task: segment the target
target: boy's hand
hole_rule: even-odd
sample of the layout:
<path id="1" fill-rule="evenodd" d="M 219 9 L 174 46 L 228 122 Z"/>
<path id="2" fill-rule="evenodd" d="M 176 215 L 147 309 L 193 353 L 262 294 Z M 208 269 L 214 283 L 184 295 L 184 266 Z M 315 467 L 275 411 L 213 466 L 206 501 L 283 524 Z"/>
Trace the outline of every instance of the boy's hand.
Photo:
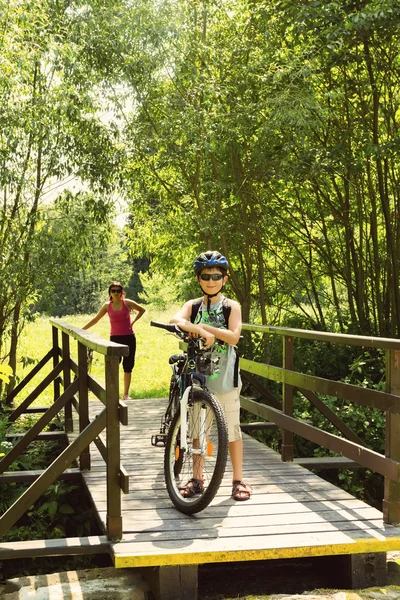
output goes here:
<path id="1" fill-rule="evenodd" d="M 215 336 L 212 334 L 204 330 L 202 330 L 201 335 L 205 342 L 204 348 L 207 349 L 208 349 L 213 345 L 215 340 Z"/>

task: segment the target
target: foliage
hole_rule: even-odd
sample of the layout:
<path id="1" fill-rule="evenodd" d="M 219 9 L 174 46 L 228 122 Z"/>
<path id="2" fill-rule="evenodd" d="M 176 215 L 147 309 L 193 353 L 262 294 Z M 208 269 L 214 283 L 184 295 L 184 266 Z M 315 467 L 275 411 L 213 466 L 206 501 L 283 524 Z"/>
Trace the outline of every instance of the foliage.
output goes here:
<path id="1" fill-rule="evenodd" d="M 5 383 L 9 383 L 10 380 L 10 376 L 11 378 L 13 374 L 12 368 L 10 366 L 6 365 L 1 365 L 0 363 L 0 380 L 4 381 Z"/>
<path id="2" fill-rule="evenodd" d="M 120 240 L 117 232 L 108 233 L 105 226 L 99 225 L 95 231 L 87 230 L 85 245 L 75 249 L 69 241 L 75 234 L 80 215 L 76 209 L 74 214 L 68 222 L 68 230 L 65 220 L 61 220 L 62 232 L 57 228 L 48 233 L 59 247 L 64 249 L 62 260 L 53 260 L 54 272 L 52 279 L 42 283 L 47 292 L 32 309 L 53 316 L 64 317 L 65 315 L 97 312 L 102 304 L 109 298 L 107 293 L 110 282 L 115 280 L 123 282 L 128 281 L 131 275 L 131 270 L 126 253 L 122 250 Z M 82 206 L 82 215 L 87 218 L 86 210 Z M 48 251 L 51 246 L 50 242 L 43 246 Z M 52 227 L 56 221 L 52 220 Z"/>
<path id="3" fill-rule="evenodd" d="M 172 336 L 165 335 L 149 325 L 150 320 L 163 321 L 167 322 L 177 310 L 179 306 L 170 306 L 166 311 L 157 311 L 150 306 L 134 327 L 137 338 L 137 346 L 136 363 L 132 375 L 131 396 L 135 398 L 156 397 L 167 397 L 169 388 L 170 370 L 168 362 L 169 356 L 178 350 L 178 341 Z M 48 352 L 52 344 L 52 334 L 49 319 L 44 317 L 39 317 L 33 322 L 28 324 L 22 333 L 19 349 L 17 383 L 31 371 L 33 365 L 37 363 Z M 104 361 L 103 357 L 94 353 L 91 375 L 104 386 Z M 24 395 L 32 392 L 45 375 L 49 373 L 52 367 L 51 360 L 39 374 L 32 379 L 24 389 Z M 107 316 L 90 330 L 106 339 L 109 339 L 110 324 Z M 63 321 L 72 325 L 82 327 L 93 315 L 67 316 L 63 316 Z M 53 389 L 50 384 L 44 391 L 39 399 L 34 402 L 35 405 L 50 405 L 53 401 Z M 76 344 L 71 344 L 71 355 L 77 361 L 77 349 Z M 120 368 L 120 390 L 123 390 L 123 372 Z M 18 420 L 15 425 L 21 420 L 27 422 L 33 415 L 26 415 Z"/>
<path id="4" fill-rule="evenodd" d="M 354 347 L 313 342 L 306 340 L 296 340 L 295 361 L 295 370 L 301 372 L 380 391 L 385 391 L 385 355 L 383 351 L 364 350 Z M 319 398 L 371 449 L 381 454 L 385 454 L 385 429 L 386 421 L 384 412 L 359 404 L 320 394 Z M 364 469 L 342 469 L 337 471 L 333 470 L 316 471 L 320 476 L 380 509 L 383 496 L 383 480 L 382 476 Z M 293 413 L 295 418 L 305 421 L 322 430 L 342 437 L 342 435 L 322 413 L 317 409 L 299 392 L 295 392 Z M 299 436 L 294 436 L 294 457 L 320 457 L 332 455 L 328 449 L 316 445 Z M 281 434 L 279 430 L 251 432 L 254 437 L 279 452 L 281 447 Z M 282 364 L 282 341 L 280 336 L 273 336 L 279 339 L 279 345 L 272 341 L 268 346 L 268 362 L 279 366 Z M 266 360 L 264 343 L 260 336 L 252 334 L 259 341 L 253 345 L 252 359 L 260 362 Z M 259 378 L 261 384 L 269 390 L 278 401 L 282 401 L 281 386 L 274 382 Z M 243 411 L 242 421 L 254 421 L 254 416 Z M 252 388 L 251 395 L 259 401 L 264 402 Z M 246 356 L 250 356 L 250 343 L 247 339 Z"/>
<path id="5" fill-rule="evenodd" d="M 167 310 L 170 306 L 175 304 L 177 300 L 177 288 L 176 283 L 172 280 L 165 279 L 161 273 L 155 273 L 151 275 L 148 273 L 142 273 L 140 276 L 140 280 L 143 291 L 139 295 L 139 300 L 150 305 L 154 310 L 163 311 Z"/>
<path id="6" fill-rule="evenodd" d="M 83 33 L 91 38 L 97 26 L 90 28 L 78 6 L 67 3 L 50 3 L 46 0 L 2 4 L 0 84 L 0 151 L 2 203 L 0 214 L 0 356 L 3 360 L 8 357 L 11 368 L 15 370 L 18 339 L 25 322 L 30 318 L 31 306 L 53 289 L 47 284 L 62 274 L 64 280 L 69 272 L 79 271 L 104 242 L 107 221 L 114 202 L 113 195 L 117 187 L 116 166 L 122 162 L 124 153 L 116 141 L 116 131 L 101 121 L 99 116 L 103 103 L 100 92 L 95 93 L 99 81 L 93 65 L 87 64 L 83 49 L 89 44 Z M 57 186 L 64 187 L 67 179 L 76 183 L 81 190 L 75 193 L 65 191 L 58 199 L 54 213 L 50 204 L 58 195 Z M 98 242 L 91 246 L 91 238 Z"/>
<path id="7" fill-rule="evenodd" d="M 256 304 L 262 322 L 267 323 L 267 317 L 287 323 L 292 316 L 301 316 L 308 328 L 397 336 L 400 322 L 398 183 L 399 178 L 398 145 L 399 111 L 398 78 L 399 8 L 392 0 L 369 0 L 361 6 L 342 1 L 328 3 L 267 0 L 261 3 L 228 0 L 222 4 L 169 0 L 162 3 L 139 0 L 133 5 L 117 3 L 110 17 L 114 45 L 102 72 L 111 83 L 124 80 L 124 98 L 108 96 L 119 107 L 129 156 L 121 172 L 130 202 L 131 218 L 126 230 L 133 255 L 150 257 L 153 268 L 174 277 L 182 267 L 188 274 L 192 257 L 201 249 L 213 247 L 222 250 L 230 259 L 232 293 L 242 304 L 245 321 Z M 118 64 L 117 70 L 110 74 L 110 61 Z M 128 38 L 131 45 L 129 51 L 123 45 Z"/>
<path id="8" fill-rule="evenodd" d="M 63 482 L 57 482 L 49 487 L 43 495 L 16 524 L 3 536 L 2 541 L 11 541 L 17 538 L 22 541 L 36 539 L 49 539 L 91 535 L 97 533 L 94 511 L 80 486 Z M 1 494 L 1 507 L 3 512 L 11 505 L 24 490 L 26 486 L 7 484 Z M 7 502 L 3 501 L 6 496 Z"/>

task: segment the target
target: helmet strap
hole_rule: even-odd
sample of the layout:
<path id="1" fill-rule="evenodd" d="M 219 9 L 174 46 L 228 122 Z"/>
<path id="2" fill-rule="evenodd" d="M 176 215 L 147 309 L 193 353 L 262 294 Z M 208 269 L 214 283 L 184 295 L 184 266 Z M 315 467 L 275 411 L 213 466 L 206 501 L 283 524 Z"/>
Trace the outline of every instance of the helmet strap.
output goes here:
<path id="1" fill-rule="evenodd" d="M 220 290 L 215 293 L 211 294 L 206 294 L 203 289 L 200 283 L 199 281 L 199 285 L 203 293 L 203 295 L 207 297 L 207 311 L 209 314 L 210 310 L 211 302 L 211 298 L 212 298 L 219 295 L 222 291 L 224 287 L 224 285 L 223 283 L 220 289 Z"/>

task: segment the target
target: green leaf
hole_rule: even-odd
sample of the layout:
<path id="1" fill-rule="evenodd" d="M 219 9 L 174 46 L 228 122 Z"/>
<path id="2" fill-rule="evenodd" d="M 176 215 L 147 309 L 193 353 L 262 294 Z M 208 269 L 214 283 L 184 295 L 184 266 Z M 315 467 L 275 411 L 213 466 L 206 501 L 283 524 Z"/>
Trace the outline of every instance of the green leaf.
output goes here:
<path id="1" fill-rule="evenodd" d="M 58 505 L 57 501 L 51 501 L 53 502 L 49 502 L 47 508 L 48 513 L 51 518 L 54 518 L 57 512 L 58 506 Z"/>
<path id="2" fill-rule="evenodd" d="M 73 508 L 68 504 L 62 504 L 59 508 L 59 512 L 63 514 L 74 514 L 75 512 Z"/>

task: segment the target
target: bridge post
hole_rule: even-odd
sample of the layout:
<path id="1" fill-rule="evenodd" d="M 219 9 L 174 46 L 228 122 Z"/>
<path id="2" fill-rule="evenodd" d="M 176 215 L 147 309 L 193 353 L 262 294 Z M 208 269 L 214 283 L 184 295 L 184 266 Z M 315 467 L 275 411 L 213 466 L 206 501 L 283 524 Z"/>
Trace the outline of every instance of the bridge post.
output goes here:
<path id="1" fill-rule="evenodd" d="M 121 539 L 122 533 L 121 494 L 120 467 L 120 433 L 119 410 L 119 356 L 105 356 L 105 386 L 106 390 L 107 452 L 107 533 L 108 539 L 115 540 Z"/>
<path id="2" fill-rule="evenodd" d="M 384 484 L 383 515 L 385 523 L 400 523 L 400 482 L 385 477 Z M 400 414 L 389 410 L 386 413 L 386 441 L 385 456 L 396 461 L 400 461 Z M 386 387 L 388 392 L 398 395 L 400 395 L 400 351 L 391 349 L 386 351 Z"/>
<path id="3" fill-rule="evenodd" d="M 82 433 L 89 423 L 88 391 L 87 370 L 87 349 L 85 345 L 79 342 L 78 343 L 78 361 L 79 383 L 79 433 Z M 82 450 L 79 458 L 80 470 L 90 470 L 90 450 L 88 446 Z"/>
<path id="4" fill-rule="evenodd" d="M 142 567 L 141 572 L 144 578 L 147 582 L 154 596 L 155 600 L 198 600 L 198 565 L 175 565 L 173 566 Z"/>
<path id="5" fill-rule="evenodd" d="M 53 369 L 57 366 L 59 362 L 59 352 L 58 333 L 58 329 L 52 325 L 52 336 L 53 358 Z M 60 394 L 60 382 L 59 377 L 56 377 L 53 382 L 54 396 L 53 400 L 54 402 L 59 398 Z"/>
<path id="6" fill-rule="evenodd" d="M 289 370 L 293 370 L 294 346 L 294 340 L 292 336 L 283 336 L 283 368 Z M 293 433 L 286 430 L 282 430 L 282 434 L 281 457 L 282 461 L 293 461 L 293 443 L 294 437 Z M 282 410 L 284 414 L 293 417 L 293 386 L 283 382 L 282 389 Z"/>
<path id="7" fill-rule="evenodd" d="M 385 586 L 387 583 L 387 556 L 384 551 L 379 553 L 373 553 L 355 554 L 343 557 L 347 564 L 342 570 L 345 577 L 345 586 L 353 589 L 361 589 L 380 586 Z"/>
<path id="8" fill-rule="evenodd" d="M 68 388 L 71 383 L 71 373 L 69 364 L 70 358 L 70 346 L 69 335 L 62 331 L 62 356 L 64 365 L 63 370 L 63 379 L 64 391 Z M 72 404 L 73 403 L 69 400 L 65 406 L 64 410 L 64 414 L 65 432 L 68 433 L 73 431 Z"/>

